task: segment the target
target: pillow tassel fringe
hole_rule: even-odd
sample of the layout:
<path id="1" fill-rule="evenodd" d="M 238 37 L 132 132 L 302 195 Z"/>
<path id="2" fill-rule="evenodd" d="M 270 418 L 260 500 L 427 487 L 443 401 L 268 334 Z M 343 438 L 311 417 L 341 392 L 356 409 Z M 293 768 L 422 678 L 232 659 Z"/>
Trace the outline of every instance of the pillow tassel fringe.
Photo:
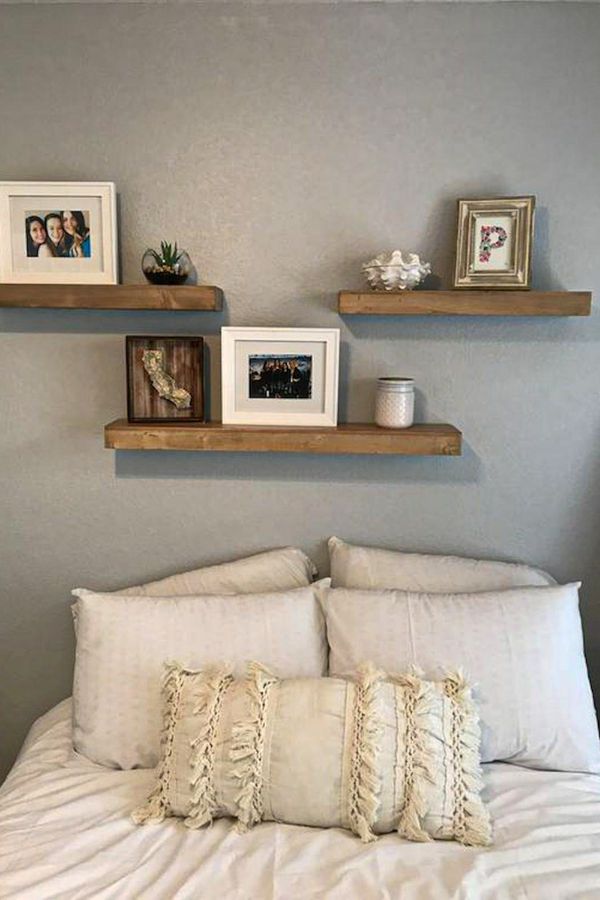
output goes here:
<path id="1" fill-rule="evenodd" d="M 480 731 L 477 714 L 470 689 L 461 670 L 448 674 L 444 682 L 445 693 L 453 702 L 453 747 L 457 758 L 456 769 L 460 774 L 454 786 L 454 826 L 456 838 L 459 842 L 467 846 L 489 846 L 492 841 L 491 823 L 488 811 L 479 800 L 479 795 L 484 787 L 480 763 Z"/>
<path id="2" fill-rule="evenodd" d="M 267 668 L 256 662 L 249 663 L 246 685 L 250 708 L 250 720 L 233 725 L 230 759 L 240 764 L 230 774 L 239 781 L 240 788 L 235 798 L 238 811 L 237 831 L 243 833 L 262 819 L 263 812 L 262 793 L 262 776 L 264 741 L 269 693 L 278 680 Z"/>
<path id="3" fill-rule="evenodd" d="M 171 760 L 173 749 L 174 734 L 179 710 L 180 699 L 183 681 L 183 668 L 177 663 L 167 663 L 165 667 L 162 689 L 163 697 L 163 727 L 161 735 L 161 743 L 162 753 L 157 772 L 157 784 L 145 803 L 130 814 L 134 823 L 140 825 L 161 823 L 170 813 L 170 805 L 168 801 L 168 794 L 171 772 Z"/>
<path id="4" fill-rule="evenodd" d="M 381 726 L 377 710 L 377 686 L 385 677 L 385 673 L 377 669 L 371 663 L 359 668 L 356 686 L 354 721 L 353 749 L 350 776 L 349 808 L 349 817 L 351 828 L 365 844 L 378 839 L 372 830 L 378 810 L 381 787 L 381 780 L 377 765 L 377 757 L 380 750 L 379 742 Z"/>
<path id="5" fill-rule="evenodd" d="M 400 836 L 412 841 L 423 842 L 431 842 L 432 838 L 422 825 L 430 807 L 429 788 L 435 779 L 435 748 L 430 735 L 436 733 L 434 685 L 423 680 L 421 671 L 414 667 L 410 672 L 402 676 L 395 676 L 391 679 L 405 690 L 406 729 L 405 756 L 406 776 L 405 801 L 396 830 Z"/>
<path id="6" fill-rule="evenodd" d="M 207 680 L 198 687 L 198 701 L 194 708 L 194 715 L 203 715 L 202 723 L 196 736 L 191 742 L 190 764 L 192 771 L 190 783 L 192 790 L 189 814 L 184 821 L 184 825 L 193 830 L 211 824 L 218 807 L 214 776 L 215 742 L 224 696 L 233 679 L 231 667 L 223 666 L 204 674 Z"/>

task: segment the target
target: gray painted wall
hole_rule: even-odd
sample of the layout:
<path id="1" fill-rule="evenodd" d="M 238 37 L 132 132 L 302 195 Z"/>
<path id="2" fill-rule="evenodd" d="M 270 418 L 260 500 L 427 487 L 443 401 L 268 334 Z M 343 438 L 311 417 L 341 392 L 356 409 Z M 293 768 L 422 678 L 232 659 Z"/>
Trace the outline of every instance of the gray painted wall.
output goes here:
<path id="1" fill-rule="evenodd" d="M 120 193 L 120 231 L 124 281 L 137 281 L 143 247 L 171 235 L 190 250 L 203 280 L 224 286 L 227 302 L 222 315 L 13 310 L 0 313 L 0 480 L 1 500 L 0 700 L 2 767 L 10 763 L 32 719 L 70 692 L 73 652 L 68 591 L 80 585 L 107 589 L 286 543 L 301 545 L 326 570 L 325 538 L 333 533 L 361 542 L 526 561 L 547 568 L 560 580 L 581 579 L 590 663 L 600 689 L 600 485 L 598 393 L 600 314 L 584 320 L 342 319 L 335 312 L 337 290 L 362 286 L 358 265 L 376 251 L 398 245 L 423 252 L 444 284 L 451 283 L 456 197 L 531 192 L 538 196 L 535 287 L 600 290 L 596 215 L 600 205 L 600 8 L 590 5 L 383 5 L 253 7 L 219 6 L 7 6 L 0 8 L 0 178 L 114 180 Z M 414 375 L 419 385 L 418 419 L 452 422 L 464 430 L 465 452 L 461 459 L 395 459 L 111 452 L 103 449 L 103 424 L 125 412 L 124 334 L 145 332 L 205 334 L 211 346 L 213 418 L 219 415 L 219 328 L 225 324 L 340 326 L 342 334 L 340 420 L 371 420 L 374 380 L 380 374 Z"/>

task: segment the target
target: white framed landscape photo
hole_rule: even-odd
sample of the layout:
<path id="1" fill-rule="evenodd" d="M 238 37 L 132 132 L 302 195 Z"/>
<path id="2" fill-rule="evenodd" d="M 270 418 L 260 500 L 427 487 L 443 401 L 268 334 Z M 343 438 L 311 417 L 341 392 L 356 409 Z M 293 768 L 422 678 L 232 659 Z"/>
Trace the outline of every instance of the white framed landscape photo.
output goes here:
<path id="1" fill-rule="evenodd" d="M 531 282 L 531 267 L 535 196 L 514 197 L 464 200 L 458 200 L 458 226 L 457 249 L 454 286 L 458 288 L 493 289 L 529 289 Z"/>
<path id="2" fill-rule="evenodd" d="M 9 283 L 117 284 L 116 190 L 113 182 L 31 182 L 1 181 L 0 186 L 0 281 Z"/>
<path id="3" fill-rule="evenodd" d="M 273 328 L 225 327 L 221 329 L 222 341 L 222 424 L 241 424 L 295 426 L 337 426 L 337 421 L 340 330 L 332 328 Z"/>

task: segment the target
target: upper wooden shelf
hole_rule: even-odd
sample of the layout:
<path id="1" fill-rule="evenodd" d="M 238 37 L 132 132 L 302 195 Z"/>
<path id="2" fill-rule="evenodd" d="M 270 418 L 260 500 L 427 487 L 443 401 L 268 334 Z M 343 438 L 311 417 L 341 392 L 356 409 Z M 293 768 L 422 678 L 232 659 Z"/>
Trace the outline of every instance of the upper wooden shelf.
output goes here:
<path id="1" fill-rule="evenodd" d="M 458 315 L 481 316 L 589 316 L 591 309 L 591 292 L 492 291 L 433 291 L 416 290 L 404 292 L 340 292 L 338 307 L 340 313 L 362 315 L 439 315 L 454 316 Z"/>
<path id="2" fill-rule="evenodd" d="M 440 455 L 457 456 L 461 454 L 461 432 L 451 424 L 423 424 L 397 430 L 380 428 L 373 424 L 348 424 L 335 427 L 291 427 L 223 425 L 221 423 L 149 425 L 130 424 L 126 419 L 118 419 L 105 427 L 105 447 L 117 450 L 172 450 L 238 452 L 274 452 L 319 454 L 422 455 Z"/>
<path id="3" fill-rule="evenodd" d="M 139 310 L 144 309 L 173 310 L 220 310 L 222 306 L 222 292 L 220 288 L 206 285 L 160 286 L 144 283 L 136 284 L 102 285 L 46 284 L 0 284 L 0 307 Z"/>

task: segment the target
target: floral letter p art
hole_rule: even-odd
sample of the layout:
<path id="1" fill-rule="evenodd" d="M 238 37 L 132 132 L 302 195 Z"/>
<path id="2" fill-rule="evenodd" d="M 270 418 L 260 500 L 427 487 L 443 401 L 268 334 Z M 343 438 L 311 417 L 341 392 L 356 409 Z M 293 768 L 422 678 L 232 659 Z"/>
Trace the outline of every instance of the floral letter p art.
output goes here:
<path id="1" fill-rule="evenodd" d="M 506 230 L 500 226 L 481 225 L 481 234 L 479 250 L 479 261 L 483 263 L 488 262 L 491 256 L 491 250 L 502 247 L 506 241 L 508 236 Z M 496 235 L 496 240 L 492 241 L 492 235 Z"/>

